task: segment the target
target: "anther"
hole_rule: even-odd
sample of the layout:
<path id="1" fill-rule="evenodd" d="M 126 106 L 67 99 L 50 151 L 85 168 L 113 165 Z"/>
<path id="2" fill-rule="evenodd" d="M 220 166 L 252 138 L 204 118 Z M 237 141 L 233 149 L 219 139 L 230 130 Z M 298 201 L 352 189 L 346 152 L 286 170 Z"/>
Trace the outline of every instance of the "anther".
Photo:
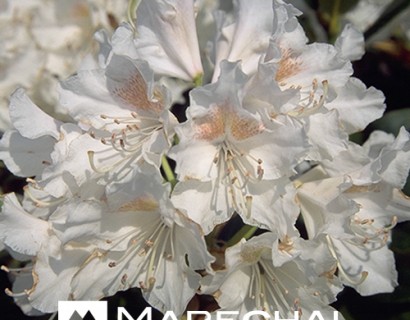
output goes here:
<path id="1" fill-rule="evenodd" d="M 0 270 L 4 271 L 8 273 L 10 272 L 10 270 L 7 266 L 3 265 L 1 265 Z"/>
<path id="2" fill-rule="evenodd" d="M 218 290 L 214 292 L 213 295 L 214 298 L 217 299 L 222 295 L 222 292 L 219 290 Z"/>
<path id="3" fill-rule="evenodd" d="M 150 288 L 152 288 L 154 285 L 156 281 L 157 280 L 153 277 L 151 277 L 148 279 L 149 287 Z"/>
<path id="4" fill-rule="evenodd" d="M 262 166 L 258 165 L 257 167 L 257 171 L 258 179 L 262 179 L 264 174 L 264 170 L 263 170 Z"/>
<path id="5" fill-rule="evenodd" d="M 125 285 L 127 281 L 128 277 L 128 275 L 126 274 L 124 274 L 121 279 L 122 286 L 123 285 Z"/>

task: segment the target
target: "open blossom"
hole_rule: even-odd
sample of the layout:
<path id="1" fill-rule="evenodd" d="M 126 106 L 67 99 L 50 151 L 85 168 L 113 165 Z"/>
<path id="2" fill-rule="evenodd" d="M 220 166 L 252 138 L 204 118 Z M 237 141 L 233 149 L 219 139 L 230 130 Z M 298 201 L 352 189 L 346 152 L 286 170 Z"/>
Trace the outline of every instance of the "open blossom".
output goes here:
<path id="1" fill-rule="evenodd" d="M 189 216 L 195 221 L 203 225 L 206 232 L 210 232 L 215 225 L 227 221 L 235 210 L 245 221 L 272 229 L 280 229 L 283 234 L 292 229 L 296 217 L 292 201 L 292 193 L 287 187 L 286 177 L 291 175 L 292 169 L 307 147 L 301 124 L 285 117 L 274 122 L 264 123 L 259 116 L 249 113 L 242 104 L 241 98 L 245 93 L 243 88 L 247 79 L 236 64 L 223 63 L 221 75 L 217 83 L 191 91 L 191 99 L 193 103 L 188 110 L 188 121 L 176 129 L 180 141 L 168 155 L 177 162 L 176 169 L 180 182 L 176 187 L 172 197 L 177 206 L 187 208 Z M 275 213 L 268 209 L 274 207 Z"/>
<path id="2" fill-rule="evenodd" d="M 42 0 L 24 1 L 17 1 L 5 0 L 0 7 L 0 36 L 3 44 L 0 50 L 0 92 L 0 130 L 4 131 L 10 127 L 10 120 L 7 116 L 8 97 L 15 90 L 16 86 L 24 87 L 28 93 L 45 111 L 56 113 L 61 113 L 57 106 L 57 95 L 55 88 L 59 79 L 63 79 L 76 71 L 80 66 L 85 56 L 93 51 L 92 38 L 95 31 L 102 27 L 111 31 L 124 19 L 127 6 L 127 2 L 123 0 L 119 1 L 105 0 L 69 1 L 71 2 L 57 0 L 49 1 Z"/>
<path id="3" fill-rule="evenodd" d="M 97 58 L 86 59 L 76 71 L 68 67 L 70 76 L 58 83 L 58 107 L 70 121 L 58 120 L 40 109 L 29 85 L 16 89 L 10 99 L 10 117 L 14 127 L 5 132 L 0 141 L 0 157 L 13 174 L 28 179 L 21 198 L 13 193 L 5 195 L 0 213 L 0 243 L 22 264 L 21 268 L 2 268 L 15 277 L 14 286 L 6 291 L 28 315 L 56 312 L 59 300 L 97 300 L 131 288 L 139 288 L 148 303 L 162 312 L 171 311 L 180 316 L 198 299 L 211 294 L 217 304 L 213 311 L 238 311 L 239 317 L 249 312 L 284 318 L 310 315 L 318 309 L 324 317 L 333 317 L 335 310 L 329 306 L 346 284 L 364 295 L 392 291 L 398 282 L 392 253 L 388 248 L 391 230 L 397 222 L 409 220 L 409 200 L 401 191 L 410 168 L 409 134 L 403 128 L 396 138 L 376 131 L 362 147 L 349 141 L 349 135 L 362 130 L 371 122 L 381 116 L 385 108 L 383 93 L 353 77 L 352 61 L 363 55 L 363 35 L 351 26 L 346 26 L 334 44 L 310 43 L 297 19 L 301 12 L 282 0 L 237 0 L 228 7 L 217 1 L 142 0 L 128 13 L 137 20 L 119 25 L 112 36 L 104 29 L 95 35 L 101 46 Z M 65 8 L 79 19 L 55 44 L 48 33 L 59 34 L 59 28 L 48 30 L 42 46 L 64 47 L 64 36 L 77 34 L 76 28 L 92 33 L 91 2 L 56 3 L 58 10 Z M 240 221 L 244 227 L 225 242 L 223 232 Z M 77 49 L 88 42 L 81 37 L 69 38 Z M 112 22 L 118 21 L 97 8 L 96 12 Z M 14 11 L 15 6 L 9 0 L 5 9 Z M 189 99 L 182 99 L 184 89 Z"/>
<path id="4" fill-rule="evenodd" d="M 410 200 L 400 190 L 405 182 L 404 178 L 409 170 L 410 157 L 409 148 L 409 134 L 402 128 L 396 140 L 384 133 L 374 133 L 363 147 L 352 144 L 346 152 L 342 153 L 335 163 L 325 161 L 322 167 L 315 168 L 297 181 L 298 189 L 298 197 L 309 238 L 326 242 L 330 253 L 335 259 L 339 276 L 344 284 L 354 287 L 359 293 L 366 295 L 392 291 L 397 284 L 397 275 L 394 264 L 394 256 L 387 246 L 390 241 L 390 232 L 397 222 L 409 219 Z"/>
<path id="5" fill-rule="evenodd" d="M 146 162 L 159 168 L 162 155 L 170 148 L 173 135 L 173 128 L 176 122 L 175 118 L 170 112 L 170 96 L 167 89 L 154 81 L 154 74 L 145 61 L 130 59 L 126 57 L 114 55 L 105 69 L 87 70 L 81 71 L 61 84 L 61 103 L 68 112 L 88 134 L 81 136 L 76 143 L 78 147 L 82 149 L 81 157 L 88 156 L 90 172 L 92 176 L 118 175 L 125 176 L 134 169 Z M 74 168 L 69 170 L 74 176 L 83 175 L 83 172 L 73 172 Z M 64 171 L 64 161 L 61 165 Z"/>
<path id="6" fill-rule="evenodd" d="M 211 293 L 216 299 L 222 310 L 234 310 L 239 311 L 238 318 L 242 318 L 245 313 L 256 310 L 263 311 L 265 317 L 274 317 L 275 312 L 281 318 L 310 316 L 314 310 L 320 310 L 324 318 L 333 318 L 333 309 L 327 305 L 335 299 L 336 290 L 332 293 L 331 286 L 327 283 L 325 278 L 315 274 L 315 270 L 311 269 L 308 261 L 296 255 L 292 256 L 285 251 L 293 249 L 285 243 L 279 243 L 275 235 L 271 233 L 265 233 L 246 242 L 245 240 L 226 250 L 225 261 L 225 269 L 217 272 L 209 283 L 205 277 L 201 293 Z M 288 256 L 281 263 L 277 263 L 281 256 Z M 316 259 L 315 263 L 319 264 L 325 262 Z"/>
<path id="7" fill-rule="evenodd" d="M 219 78 L 221 60 L 227 60 L 231 62 L 241 61 L 245 74 L 251 74 L 257 71 L 259 60 L 263 58 L 267 51 L 271 37 L 288 18 L 288 11 L 294 14 L 300 13 L 297 9 L 280 1 L 272 1 L 260 0 L 250 1 L 242 0 L 233 2 L 233 12 L 225 12 L 221 10 L 215 10 L 212 22 L 196 27 L 194 17 L 203 13 L 198 11 L 207 11 L 207 5 L 190 1 L 172 1 L 157 0 L 153 1 L 142 1 L 136 12 L 136 28 L 135 33 L 130 25 L 124 24 L 117 29 L 113 37 L 113 44 L 115 52 L 145 59 L 158 74 L 196 82 L 203 76 L 213 82 Z M 203 64 L 211 66 L 210 74 L 204 74 Z M 211 24 L 216 31 L 212 34 L 205 32 L 210 29 Z M 198 43 L 205 44 L 206 48 L 199 47 Z M 201 30 L 203 26 L 205 31 Z"/>
<path id="8" fill-rule="evenodd" d="M 7 232 L 1 229 L 4 242 L 17 253 L 37 257 L 31 266 L 34 286 L 25 288 L 23 293 L 34 308 L 43 312 L 56 312 L 58 300 L 95 300 L 132 287 L 138 287 L 142 289 L 144 297 L 154 306 L 163 311 L 171 309 L 177 314 L 181 314 L 199 286 L 200 275 L 194 271 L 208 269 L 212 258 L 207 252 L 200 228 L 171 206 L 167 196 L 167 189 L 156 179 L 139 173 L 134 175 L 134 179 L 129 183 L 114 185 L 106 190 L 107 203 L 89 200 L 72 200 L 64 206 L 60 206 L 52 213 L 47 222 L 37 218 L 24 211 L 14 196 L 6 196 L 5 209 L 16 216 L 3 216 L 0 228 L 9 227 Z M 24 230 L 26 237 L 17 242 L 15 236 Z M 173 290 L 178 290 L 181 294 L 176 301 Z M 11 296 L 20 294 L 9 292 Z"/>

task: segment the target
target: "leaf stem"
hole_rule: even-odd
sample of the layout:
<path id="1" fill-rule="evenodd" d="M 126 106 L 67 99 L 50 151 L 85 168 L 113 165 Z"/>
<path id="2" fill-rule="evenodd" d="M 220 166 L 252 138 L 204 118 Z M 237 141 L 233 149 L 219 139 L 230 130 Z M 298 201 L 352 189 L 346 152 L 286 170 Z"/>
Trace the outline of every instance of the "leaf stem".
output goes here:
<path id="1" fill-rule="evenodd" d="M 228 247 L 232 246 L 237 243 L 243 238 L 244 238 L 247 240 L 252 237 L 254 233 L 258 230 L 258 227 L 254 226 L 245 225 L 226 243 L 227 248 Z"/>
<path id="2" fill-rule="evenodd" d="M 162 158 L 161 162 L 164 173 L 167 181 L 171 183 L 172 189 L 176 184 L 177 180 L 176 179 L 173 171 L 170 165 L 166 156 L 164 155 Z"/>
<path id="3" fill-rule="evenodd" d="M 333 43 L 336 39 L 340 31 L 340 9 L 341 1 L 339 0 L 334 0 L 331 19 L 329 27 L 329 31 L 330 41 Z"/>

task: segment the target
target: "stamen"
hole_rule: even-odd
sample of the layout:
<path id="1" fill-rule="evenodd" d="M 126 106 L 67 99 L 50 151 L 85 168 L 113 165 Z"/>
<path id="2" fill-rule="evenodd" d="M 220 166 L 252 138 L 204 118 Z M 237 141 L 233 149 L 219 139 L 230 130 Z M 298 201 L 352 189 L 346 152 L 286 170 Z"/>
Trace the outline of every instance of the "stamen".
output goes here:
<path id="1" fill-rule="evenodd" d="M 23 292 L 18 293 L 14 293 L 8 288 L 7 287 L 4 291 L 6 295 L 7 295 L 14 298 L 23 297 L 28 296 L 28 290 L 24 290 Z"/>
<path id="2" fill-rule="evenodd" d="M 264 171 L 260 165 L 258 165 L 257 168 L 257 175 L 259 180 L 261 180 L 263 176 L 264 172 Z"/>
<path id="3" fill-rule="evenodd" d="M 307 99 L 306 104 L 302 104 L 294 110 L 288 113 L 290 115 L 296 117 L 301 116 L 305 116 L 310 115 L 318 111 L 317 109 L 321 108 L 324 104 L 328 94 L 328 81 L 326 80 L 322 81 L 323 92 L 318 101 L 315 98 L 316 91 L 318 90 L 318 82 L 315 78 L 312 82 L 312 89 L 309 93 L 308 97 L 301 100 L 301 102 Z"/>
<path id="4" fill-rule="evenodd" d="M 104 174 L 112 170 L 128 160 L 129 160 L 129 157 L 125 157 L 119 160 L 111 165 L 106 167 L 107 168 L 100 168 L 100 169 L 96 167 L 94 159 L 95 155 L 94 151 L 91 151 L 91 150 L 87 152 L 89 160 L 90 165 L 93 170 L 98 173 L 103 174 Z"/>
<path id="5" fill-rule="evenodd" d="M 32 270 L 32 266 L 31 265 L 19 268 L 10 268 L 4 265 L 1 265 L 0 267 L 0 271 L 1 270 L 7 273 L 17 274 L 22 273 L 31 273 Z"/>
<path id="6" fill-rule="evenodd" d="M 35 197 L 31 192 L 29 188 L 24 188 L 25 194 L 35 203 L 36 207 L 51 207 L 60 204 L 65 201 L 65 197 L 62 197 L 57 199 L 53 201 L 47 201 L 41 200 Z"/>
<path id="7" fill-rule="evenodd" d="M 392 217 L 391 224 L 382 228 L 378 228 L 373 225 L 375 219 L 360 219 L 359 217 L 355 216 L 352 220 L 351 226 L 353 231 L 358 238 L 350 240 L 350 243 L 357 245 L 363 245 L 372 244 L 374 247 L 367 247 L 367 249 L 377 250 L 387 244 L 389 232 L 397 225 L 397 220 L 398 220 L 396 216 Z"/>
<path id="8" fill-rule="evenodd" d="M 280 269 L 269 265 L 262 259 L 258 262 L 268 279 L 265 281 L 267 285 L 265 287 L 268 291 L 275 302 L 281 314 L 285 314 L 291 309 L 288 301 L 287 300 L 289 291 L 279 278 L 279 277 L 275 276 L 275 271 L 280 272 Z M 285 276 L 295 282 L 299 285 L 292 277 L 282 272 Z"/>
<path id="9" fill-rule="evenodd" d="M 93 170 L 98 173 L 103 174 L 104 174 L 110 171 L 113 167 L 111 167 L 103 169 L 98 169 L 95 165 L 94 156 L 95 158 L 95 152 L 90 150 L 90 151 L 87 152 L 89 160 L 89 163 L 92 169 Z"/>
<path id="10" fill-rule="evenodd" d="M 138 281 L 140 288 L 144 291 L 152 290 L 156 281 L 156 273 L 160 265 L 162 265 L 162 259 L 166 259 L 174 255 L 174 250 L 172 242 L 172 229 L 165 225 L 162 221 L 158 221 L 159 223 L 153 224 L 153 228 L 149 228 L 148 230 L 140 231 L 133 230 L 124 237 L 119 237 L 118 239 L 110 240 L 112 244 L 111 249 L 127 239 L 132 233 L 136 233 L 135 237 L 129 240 L 130 245 L 122 256 L 115 261 L 109 262 L 109 267 L 113 267 L 117 266 L 121 263 L 127 263 L 137 255 L 139 255 L 143 260 L 133 274 L 134 276 L 130 280 L 126 274 L 122 276 L 121 281 L 125 286 L 125 282 L 131 283 L 135 282 L 137 277 L 140 275 L 142 269 L 146 273 L 145 280 Z M 169 245 L 171 246 L 171 253 L 166 252 Z"/>
<path id="11" fill-rule="evenodd" d="M 247 197 L 246 195 L 246 214 L 247 218 L 250 218 L 251 217 L 251 213 L 252 203 L 253 197 L 248 195 Z"/>
<path id="12" fill-rule="evenodd" d="M 31 178 L 26 178 L 26 182 L 31 185 L 34 189 L 40 190 L 44 190 L 43 189 L 37 182 L 37 181 Z"/>
<path id="13" fill-rule="evenodd" d="M 50 320 L 56 319 L 54 318 L 56 317 L 58 313 L 56 312 L 54 313 L 53 313 L 49 319 Z"/>
<path id="14" fill-rule="evenodd" d="M 365 281 L 368 275 L 368 271 L 363 271 L 362 270 L 360 279 L 357 280 L 352 278 L 351 276 L 347 274 L 340 262 L 339 258 L 334 247 L 334 245 L 329 235 L 326 235 L 326 239 L 328 244 L 328 247 L 333 257 L 336 261 L 338 270 L 347 281 L 353 285 L 359 285 Z"/>

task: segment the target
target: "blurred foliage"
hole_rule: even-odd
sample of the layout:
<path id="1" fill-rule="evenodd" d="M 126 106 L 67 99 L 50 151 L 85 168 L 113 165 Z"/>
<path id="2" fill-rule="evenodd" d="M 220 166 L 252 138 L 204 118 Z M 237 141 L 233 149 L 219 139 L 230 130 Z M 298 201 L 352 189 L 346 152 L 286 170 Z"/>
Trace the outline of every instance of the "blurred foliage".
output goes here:
<path id="1" fill-rule="evenodd" d="M 410 132 L 410 108 L 407 109 L 402 109 L 386 112 L 382 118 L 372 123 L 372 128 L 394 134 L 396 136 L 403 125 Z"/>

